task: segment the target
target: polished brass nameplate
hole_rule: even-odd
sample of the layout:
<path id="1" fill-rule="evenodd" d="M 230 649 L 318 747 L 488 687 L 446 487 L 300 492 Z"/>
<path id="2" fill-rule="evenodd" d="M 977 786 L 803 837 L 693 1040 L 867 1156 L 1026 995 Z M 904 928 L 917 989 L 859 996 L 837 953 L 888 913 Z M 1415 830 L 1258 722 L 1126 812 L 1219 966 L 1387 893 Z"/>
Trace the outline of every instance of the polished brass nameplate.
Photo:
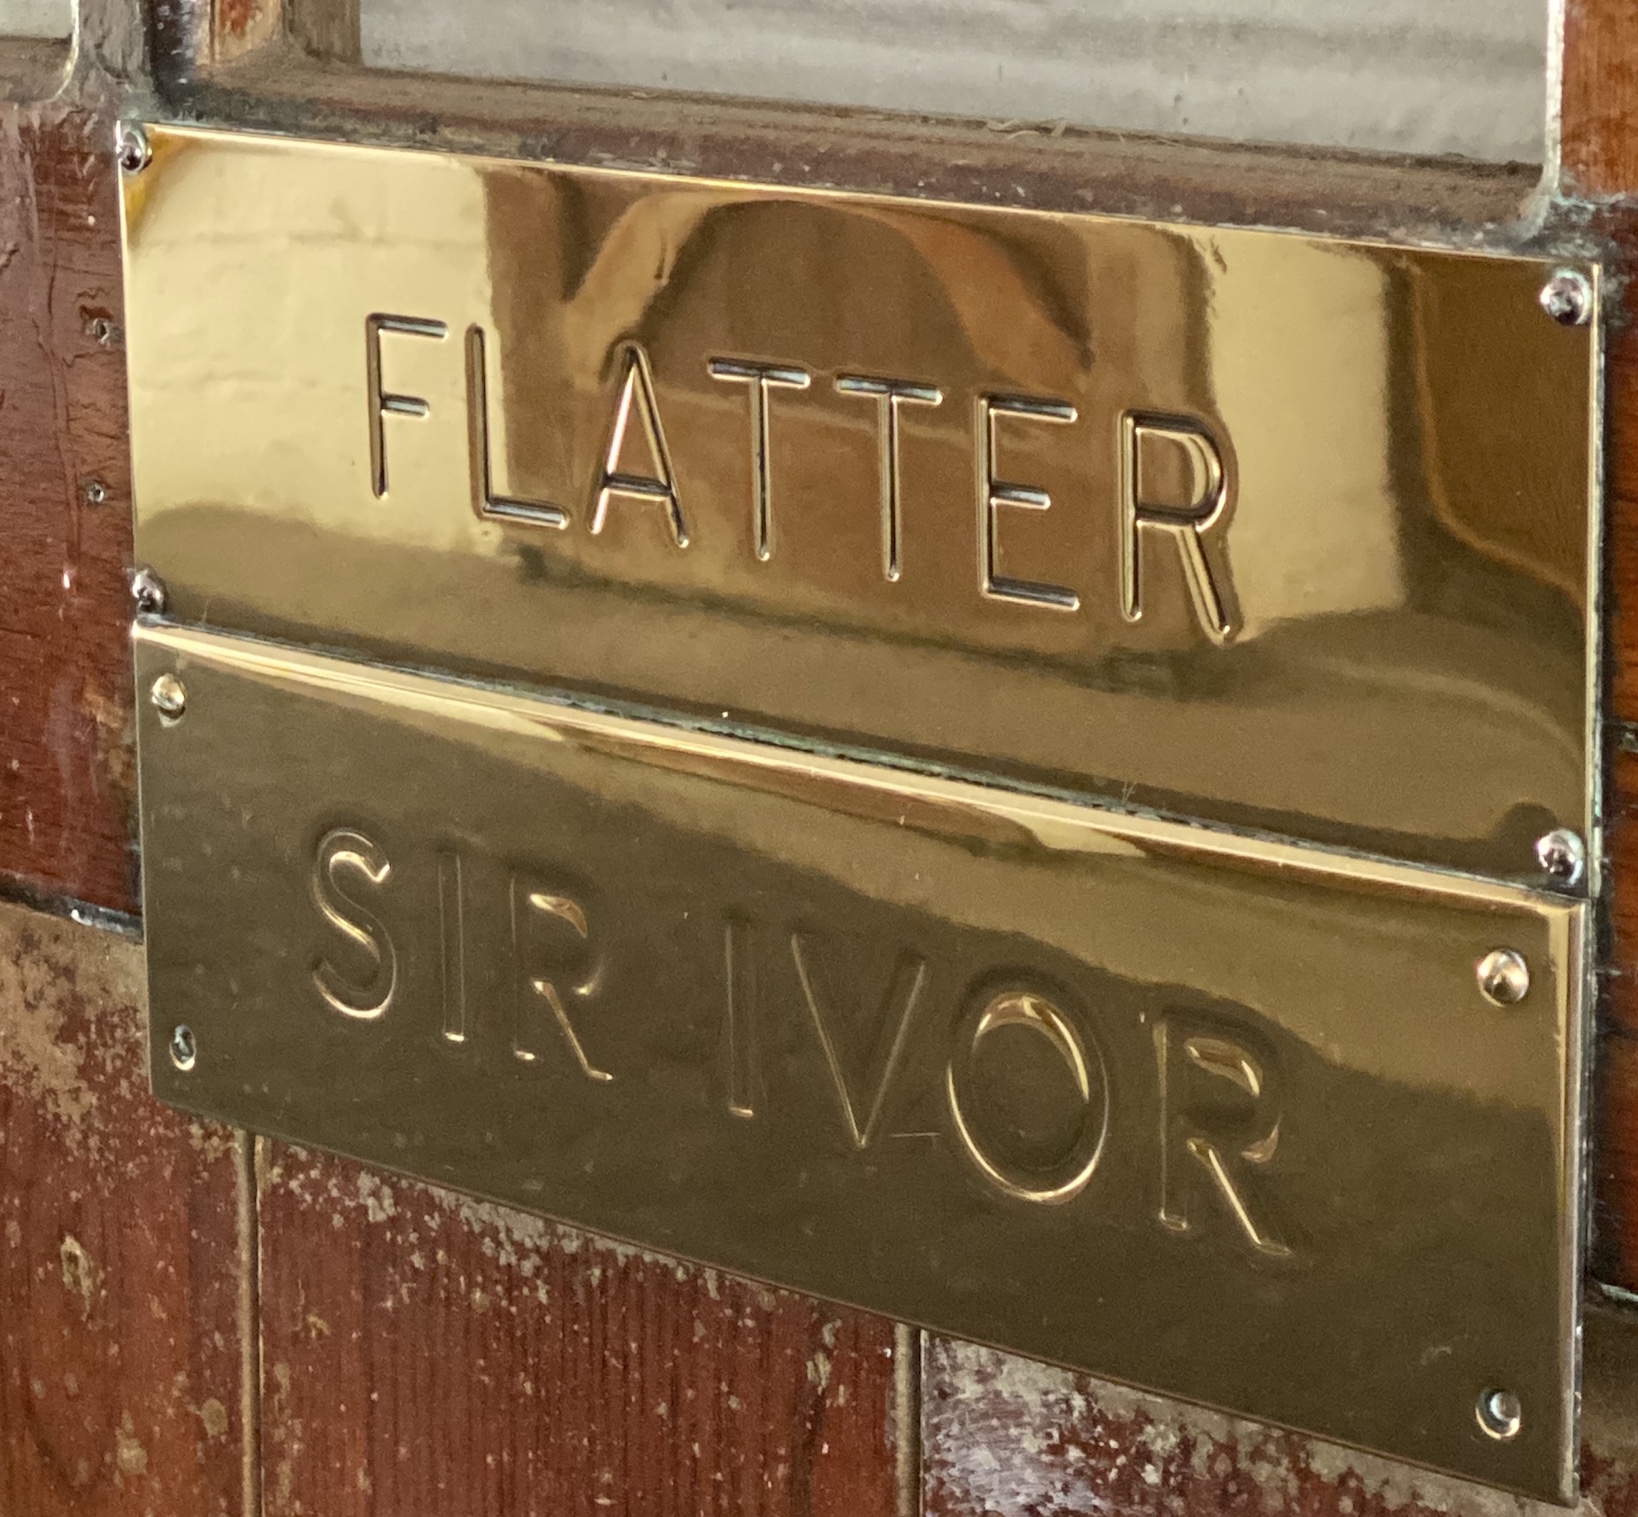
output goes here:
<path id="1" fill-rule="evenodd" d="M 419 1175 L 693 1259 L 1552 1499 L 1572 1490 L 1584 903 L 1523 888 L 1230 835 L 149 621 L 137 627 L 145 911 L 156 1090 L 182 1107 Z"/>
<path id="2" fill-rule="evenodd" d="M 1523 880 L 1536 870 L 1532 841 L 1555 826 L 1589 835 L 1597 269 L 1581 326 L 1551 320 L 1539 297 L 1556 263 L 1281 235 L 155 127 L 122 181 L 138 548 L 180 622 L 316 644 L 394 663 L 617 698 L 826 746 L 1110 799 L 1120 804 Z"/>

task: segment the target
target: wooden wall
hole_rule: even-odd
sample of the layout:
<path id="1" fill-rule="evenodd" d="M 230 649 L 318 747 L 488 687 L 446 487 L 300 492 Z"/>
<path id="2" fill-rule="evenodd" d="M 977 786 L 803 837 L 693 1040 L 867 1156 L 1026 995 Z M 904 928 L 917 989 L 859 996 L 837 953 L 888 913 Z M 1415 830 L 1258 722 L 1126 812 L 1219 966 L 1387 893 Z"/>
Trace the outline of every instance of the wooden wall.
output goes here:
<path id="1" fill-rule="evenodd" d="M 1638 330 L 1632 321 L 1638 306 L 1630 281 L 1617 283 L 1622 305 L 1608 329 L 1606 461 L 1606 884 L 1607 916 L 1595 1085 L 1593 1274 L 1608 1294 L 1638 1293 L 1638 946 L 1638 601 Z M 1638 245 L 1638 10 L 1614 0 L 1571 0 L 1565 18 L 1563 111 L 1559 195 L 1596 233 L 1628 251 Z"/>
<path id="2" fill-rule="evenodd" d="M 123 349 L 118 337 L 120 286 L 117 210 L 110 152 L 111 116 L 105 107 L 62 105 L 34 109 L 7 104 L 0 140 L 0 541 L 4 555 L 0 624 L 0 871 L 22 888 L 47 896 L 64 895 L 128 913 L 135 910 L 134 781 L 125 570 L 132 551 Z"/>
<path id="3" fill-rule="evenodd" d="M 1346 1517 L 1516 1511 L 1518 1503 L 1400 1466 L 939 1339 L 920 1347 L 880 1320 L 671 1263 L 334 1160 L 183 1120 L 148 1097 L 132 819 L 133 765 L 124 578 L 131 556 L 112 133 L 119 109 L 152 89 L 145 49 L 203 58 L 181 0 L 159 0 L 146 26 L 109 0 L 84 0 L 87 43 L 65 85 L 62 56 L 32 51 L 0 87 L 0 508 L 0 884 L 13 900 L 0 917 L 0 1517 L 119 1513 L 412 1517 L 710 1513 L 888 1517 L 924 1506 L 941 1517 L 1297 1512 Z M 1638 1294 L 1638 612 L 1638 339 L 1620 322 L 1611 351 L 1611 931 L 1598 1070 L 1596 1288 Z M 1638 224 L 1638 26 L 1625 0 L 1587 0 L 1567 17 L 1561 214 L 1619 240 Z M 1638 1515 L 1638 1342 L 1625 1314 L 1602 1311 L 1590 1320 L 1586 1510 Z M 222 1 L 234 44 L 267 34 L 277 7 Z"/>

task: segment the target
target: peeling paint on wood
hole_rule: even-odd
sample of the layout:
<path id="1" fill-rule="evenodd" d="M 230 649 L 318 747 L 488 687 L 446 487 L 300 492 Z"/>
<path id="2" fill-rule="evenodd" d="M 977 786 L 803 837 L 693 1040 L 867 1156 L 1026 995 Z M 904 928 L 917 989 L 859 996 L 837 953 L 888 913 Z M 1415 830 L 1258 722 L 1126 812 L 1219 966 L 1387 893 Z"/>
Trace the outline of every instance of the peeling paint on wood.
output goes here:
<path id="1" fill-rule="evenodd" d="M 239 1369 L 235 1180 L 230 1133 L 157 1106 L 148 1091 L 141 946 L 109 933 L 0 904 L 0 1351 L 0 1513 L 7 1517 L 99 1517 L 99 1513 L 207 1517 L 241 1512 L 237 1409 Z"/>
<path id="2" fill-rule="evenodd" d="M 1592 1268 L 1601 1283 L 1628 1291 L 1638 1289 L 1638 961 L 1638 753 L 1624 751 L 1617 738 L 1610 755 L 1606 799 L 1606 870 L 1609 877 L 1607 950 L 1611 957 L 1601 976 L 1600 1023 L 1593 1072 L 1597 1099 L 1594 1106 Z"/>
<path id="3" fill-rule="evenodd" d="M 264 1502 L 267 1517 L 457 1512 L 466 1517 L 594 1517 L 612 1512 L 747 1517 L 889 1517 L 895 1506 L 891 1438 L 892 1324 L 675 1262 L 328 1157 L 274 1144 L 261 1165 Z"/>
<path id="4" fill-rule="evenodd" d="M 279 34 L 284 18 L 282 0 L 214 0 L 212 54 L 217 63 L 227 63 L 267 43 Z"/>
<path id="5" fill-rule="evenodd" d="M 1253 1517 L 1560 1517 L 1563 1510 L 1363 1453 L 946 1339 L 929 1339 L 924 1360 L 924 1466 L 928 1517 L 1193 1517 L 1211 1512 Z M 1638 1512 L 1638 1425 L 1634 1404 L 1638 1383 L 1638 1330 L 1630 1320 L 1600 1316 L 1589 1327 L 1582 1517 L 1631 1517 Z"/>

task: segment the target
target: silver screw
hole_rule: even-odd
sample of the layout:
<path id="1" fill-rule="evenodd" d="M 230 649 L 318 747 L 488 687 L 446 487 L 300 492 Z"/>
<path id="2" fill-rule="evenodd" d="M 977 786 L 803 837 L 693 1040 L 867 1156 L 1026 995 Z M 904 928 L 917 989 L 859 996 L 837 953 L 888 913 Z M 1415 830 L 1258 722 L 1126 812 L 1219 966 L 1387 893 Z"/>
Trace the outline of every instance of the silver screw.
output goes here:
<path id="1" fill-rule="evenodd" d="M 197 1056 L 197 1047 L 194 1033 L 187 1024 L 178 1024 L 173 1030 L 170 1040 L 170 1055 L 175 1066 L 184 1072 L 189 1070 L 194 1066 Z"/>
<path id="2" fill-rule="evenodd" d="M 130 590 L 138 611 L 145 614 L 160 614 L 166 609 L 167 593 L 164 583 L 151 568 L 144 566 L 136 569 L 130 577 Z"/>
<path id="3" fill-rule="evenodd" d="M 151 701 L 165 724 L 170 725 L 180 720 L 185 713 L 187 697 L 184 683 L 174 674 L 168 672 L 160 675 L 154 680 L 150 690 Z"/>
<path id="4" fill-rule="evenodd" d="M 1541 868 L 1557 883 L 1567 887 L 1577 885 L 1584 875 L 1586 866 L 1586 850 L 1581 838 L 1570 829 L 1555 829 L 1540 837 L 1535 846 L 1535 853 Z"/>
<path id="5" fill-rule="evenodd" d="M 1522 1405 L 1517 1395 L 1509 1390 L 1498 1388 L 1487 1390 L 1480 1395 L 1476 1409 L 1477 1420 L 1484 1433 L 1498 1441 L 1507 1441 L 1516 1437 L 1522 1427 Z"/>
<path id="6" fill-rule="evenodd" d="M 96 506 L 104 504 L 108 498 L 108 489 L 104 482 L 97 478 L 92 478 L 85 481 L 81 489 L 82 498 L 87 505 Z"/>
<path id="7" fill-rule="evenodd" d="M 107 316 L 99 316 L 91 319 L 87 324 L 86 330 L 88 335 L 101 346 L 113 346 L 121 340 L 123 334 L 118 324 Z"/>
<path id="8" fill-rule="evenodd" d="M 1571 327 L 1584 325 L 1590 319 L 1592 308 L 1592 290 L 1590 282 L 1584 274 L 1575 270 L 1562 269 L 1554 273 L 1543 286 L 1538 297 L 1543 310 L 1557 323 Z"/>
<path id="9" fill-rule="evenodd" d="M 1530 984 L 1530 975 L 1527 963 L 1520 954 L 1510 949 L 1494 949 L 1480 959 L 1476 967 L 1478 984 L 1486 999 L 1498 1006 L 1516 1005 L 1526 997 Z"/>
<path id="10" fill-rule="evenodd" d="M 147 136 L 140 125 L 128 124 L 122 128 L 118 139 L 117 160 L 121 169 L 130 174 L 137 174 L 147 167 L 151 160 L 151 149 Z"/>

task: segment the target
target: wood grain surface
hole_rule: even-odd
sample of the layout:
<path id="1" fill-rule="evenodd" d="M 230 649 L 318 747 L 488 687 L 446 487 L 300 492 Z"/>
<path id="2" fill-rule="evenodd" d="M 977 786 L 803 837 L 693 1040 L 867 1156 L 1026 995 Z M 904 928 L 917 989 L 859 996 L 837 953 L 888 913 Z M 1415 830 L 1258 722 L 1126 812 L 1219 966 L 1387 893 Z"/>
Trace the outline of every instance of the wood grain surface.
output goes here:
<path id="1" fill-rule="evenodd" d="M 240 1260 L 233 1136 L 227 1129 L 191 1121 L 155 1103 L 148 1091 L 141 945 L 123 937 L 0 904 L 0 1517 L 111 1517 L 115 1514 L 202 1517 L 242 1513 Z"/>
<path id="2" fill-rule="evenodd" d="M 1569 196 L 1599 200 L 1628 194 L 1638 187 L 1638 9 L 1627 0 L 1567 0 L 1564 16 L 1561 145 L 1562 190 Z"/>
<path id="3" fill-rule="evenodd" d="M 1606 333 L 1605 524 L 1606 560 L 1605 648 L 1606 656 L 1604 930 L 1601 934 L 1597 1037 L 1593 1067 L 1593 1210 L 1591 1232 L 1591 1269 L 1596 1282 L 1615 1292 L 1638 1293 L 1638 325 L 1634 325 L 1633 288 L 1628 284 L 1617 297 L 1622 302 Z M 1625 247 L 1638 232 L 1638 211 L 1604 206 L 1597 215 Z"/>
<path id="4" fill-rule="evenodd" d="M 1307 1437 L 1228 1417 L 969 1345 L 931 1338 L 925 1354 L 923 1440 L 927 1517 L 1207 1517 L 1524 1517 L 1558 1510 Z M 1634 1394 L 1638 1328 L 1630 1317 L 1605 1314 L 1589 1320 L 1581 1517 L 1634 1517 L 1638 1512 L 1638 1398 Z"/>
<path id="5" fill-rule="evenodd" d="M 1597 1043 L 1593 1071 L 1593 1197 L 1591 1270 L 1595 1281 L 1616 1297 L 1638 1292 L 1638 321 L 1638 301 L 1630 277 L 1638 233 L 1638 10 L 1625 0 L 1570 0 L 1565 11 L 1560 163 L 1553 213 L 1602 248 L 1614 277 L 1607 285 L 1613 302 L 1606 327 L 1604 655 L 1606 664 L 1604 921 L 1601 935 Z"/>
<path id="6" fill-rule="evenodd" d="M 268 1144 L 260 1168 L 264 1505 L 267 1517 L 399 1517 L 458 1512 L 463 1517 L 599 1517 L 612 1512 L 658 1517 L 890 1517 L 893 1507 L 891 1324 L 642 1253 L 330 1157 Z"/>
<path id="7" fill-rule="evenodd" d="M 134 763 L 125 575 L 132 548 L 117 215 L 111 159 L 112 112 L 60 104 L 0 106 L 0 550 L 4 553 L 0 599 L 0 880 L 35 894 L 65 896 L 120 910 L 135 910 Z"/>
<path id="8" fill-rule="evenodd" d="M 1605 829 L 1607 917 L 1606 962 L 1600 973 L 1599 1017 L 1593 1069 L 1593 1104 L 1591 1267 L 1595 1280 L 1608 1292 L 1638 1292 L 1638 977 L 1638 783 L 1638 751 L 1632 751 L 1630 730 L 1618 722 L 1609 733 Z"/>

